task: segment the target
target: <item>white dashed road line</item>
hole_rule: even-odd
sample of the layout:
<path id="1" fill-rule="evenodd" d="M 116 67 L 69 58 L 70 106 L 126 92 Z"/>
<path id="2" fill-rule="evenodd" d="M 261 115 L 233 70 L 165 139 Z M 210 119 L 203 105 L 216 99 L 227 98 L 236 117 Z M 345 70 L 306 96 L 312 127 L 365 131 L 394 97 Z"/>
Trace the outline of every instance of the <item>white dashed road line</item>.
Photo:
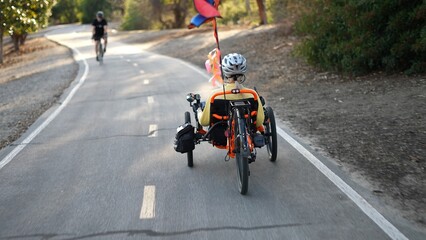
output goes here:
<path id="1" fill-rule="evenodd" d="M 154 102 L 154 97 L 152 96 L 148 96 L 147 99 L 148 104 L 153 104 Z"/>
<path id="2" fill-rule="evenodd" d="M 148 85 L 150 82 L 151 81 L 147 79 L 146 78 L 143 82 L 144 85 Z"/>
<path id="3" fill-rule="evenodd" d="M 155 186 L 151 185 L 148 185 L 144 187 L 144 191 L 143 195 L 142 206 L 140 214 L 140 219 L 153 219 L 155 216 L 155 198 L 156 190 Z"/>
<path id="4" fill-rule="evenodd" d="M 153 124 L 149 125 L 149 128 L 148 137 L 156 137 L 157 135 L 158 125 L 156 124 Z"/>
<path id="5" fill-rule="evenodd" d="M 133 63 L 133 66 L 136 67 L 139 65 L 137 63 Z"/>
<path id="6" fill-rule="evenodd" d="M 141 73 L 139 74 L 144 74 L 146 72 L 143 70 L 138 71 Z"/>

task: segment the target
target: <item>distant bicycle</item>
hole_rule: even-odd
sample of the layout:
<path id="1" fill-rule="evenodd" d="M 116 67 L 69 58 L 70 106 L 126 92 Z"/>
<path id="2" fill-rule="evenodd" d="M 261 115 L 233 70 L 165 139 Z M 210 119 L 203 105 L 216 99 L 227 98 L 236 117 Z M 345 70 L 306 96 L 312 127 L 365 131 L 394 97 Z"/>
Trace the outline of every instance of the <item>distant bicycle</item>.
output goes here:
<path id="1" fill-rule="evenodd" d="M 98 60 L 100 65 L 104 64 L 103 63 L 104 51 L 103 45 L 101 40 L 100 40 L 98 45 L 97 56 L 97 60 Z"/>
<path id="2" fill-rule="evenodd" d="M 92 33 L 92 38 L 95 42 L 96 60 L 100 62 L 99 63 L 101 66 L 103 63 L 103 59 L 105 51 L 106 53 L 107 39 L 107 22 L 104 17 L 104 13 L 102 11 L 98 11 L 96 15 L 96 19 L 94 19 L 92 24 L 93 28 Z M 104 47 L 102 43 L 102 42 L 102 38 L 104 41 Z"/>

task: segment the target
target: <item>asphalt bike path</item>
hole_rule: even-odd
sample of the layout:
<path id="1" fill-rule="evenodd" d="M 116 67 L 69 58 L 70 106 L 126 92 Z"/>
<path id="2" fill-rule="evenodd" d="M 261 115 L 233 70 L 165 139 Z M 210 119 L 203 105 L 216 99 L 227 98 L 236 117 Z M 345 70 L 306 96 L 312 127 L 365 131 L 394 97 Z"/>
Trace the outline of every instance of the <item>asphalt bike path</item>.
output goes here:
<path id="1" fill-rule="evenodd" d="M 49 33 L 49 38 L 75 49 L 76 58 L 80 64 L 80 74 L 64 95 L 59 103 L 48 111 L 15 143 L 0 152 L 0 239 L 262 239 L 424 239 L 425 235 L 385 209 L 378 209 L 395 229 L 387 230 L 370 217 L 350 198 L 282 137 L 278 137 L 278 157 L 275 163 L 268 162 L 266 149 L 258 149 L 258 159 L 250 165 L 249 193 L 245 196 L 240 195 L 237 188 L 236 166 L 234 161 L 224 162 L 225 151 L 214 148 L 207 143 L 197 145 L 194 154 L 194 165 L 193 169 L 186 167 L 186 156 L 173 151 L 173 142 L 177 126 L 183 123 L 185 111 L 191 111 L 185 97 L 188 92 L 200 93 L 205 97 L 211 89 L 205 74 L 193 66 L 179 60 L 143 51 L 133 46 L 110 41 L 102 67 L 96 62 L 93 44 L 90 40 L 90 27 L 77 25 L 55 29 Z M 340 171 L 325 159 L 325 164 L 334 170 Z M 366 196 L 367 200 L 375 203 L 375 199 Z"/>

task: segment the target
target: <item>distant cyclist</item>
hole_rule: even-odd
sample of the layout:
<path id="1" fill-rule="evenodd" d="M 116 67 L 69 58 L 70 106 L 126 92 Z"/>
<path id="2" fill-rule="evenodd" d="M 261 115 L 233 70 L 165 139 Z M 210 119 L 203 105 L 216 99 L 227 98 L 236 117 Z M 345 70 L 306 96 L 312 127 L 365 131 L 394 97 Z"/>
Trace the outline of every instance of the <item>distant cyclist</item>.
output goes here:
<path id="1" fill-rule="evenodd" d="M 95 44 L 96 60 L 99 61 L 98 56 L 98 52 L 99 44 L 102 37 L 104 40 L 104 52 L 106 52 L 107 42 L 107 26 L 108 26 L 107 22 L 104 18 L 104 14 L 102 11 L 98 11 L 96 15 L 96 19 L 94 19 L 92 24 L 93 28 L 92 32 L 93 34 L 92 38 L 95 42 Z"/>

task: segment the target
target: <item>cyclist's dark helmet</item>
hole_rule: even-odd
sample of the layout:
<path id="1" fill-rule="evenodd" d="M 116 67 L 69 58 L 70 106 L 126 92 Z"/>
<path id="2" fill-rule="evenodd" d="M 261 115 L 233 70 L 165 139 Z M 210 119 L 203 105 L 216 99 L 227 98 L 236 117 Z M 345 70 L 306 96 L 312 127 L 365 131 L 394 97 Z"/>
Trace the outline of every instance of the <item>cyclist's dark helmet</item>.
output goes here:
<path id="1" fill-rule="evenodd" d="M 96 15 L 97 17 L 102 18 L 104 17 L 104 13 L 102 11 L 98 11 Z"/>
<path id="2" fill-rule="evenodd" d="M 247 70 L 247 66 L 246 59 L 240 54 L 236 53 L 232 53 L 227 55 L 223 58 L 222 65 L 222 70 L 226 78 L 231 78 L 235 76 L 240 76 L 245 74 Z"/>

